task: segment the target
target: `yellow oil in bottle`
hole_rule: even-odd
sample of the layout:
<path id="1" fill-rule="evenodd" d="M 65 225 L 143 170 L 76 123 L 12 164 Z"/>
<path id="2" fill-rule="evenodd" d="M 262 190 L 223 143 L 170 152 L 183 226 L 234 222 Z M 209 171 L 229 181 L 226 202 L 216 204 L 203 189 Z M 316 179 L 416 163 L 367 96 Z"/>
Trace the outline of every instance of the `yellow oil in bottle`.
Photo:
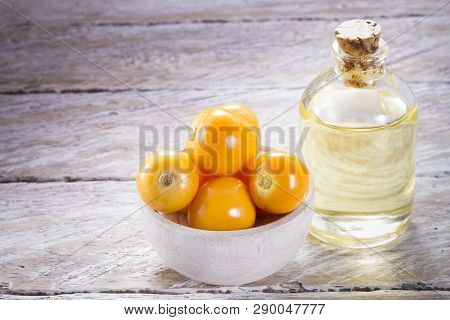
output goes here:
<path id="1" fill-rule="evenodd" d="M 337 83 L 328 86 L 311 98 L 307 107 L 302 103 L 300 107 L 302 138 L 301 153 L 314 179 L 314 204 L 315 215 L 311 229 L 312 234 L 322 240 L 340 246 L 354 248 L 361 248 L 377 246 L 392 241 L 407 229 L 410 219 L 415 179 L 415 140 L 417 125 L 417 105 L 408 106 L 399 95 L 384 88 L 353 88 Z"/>

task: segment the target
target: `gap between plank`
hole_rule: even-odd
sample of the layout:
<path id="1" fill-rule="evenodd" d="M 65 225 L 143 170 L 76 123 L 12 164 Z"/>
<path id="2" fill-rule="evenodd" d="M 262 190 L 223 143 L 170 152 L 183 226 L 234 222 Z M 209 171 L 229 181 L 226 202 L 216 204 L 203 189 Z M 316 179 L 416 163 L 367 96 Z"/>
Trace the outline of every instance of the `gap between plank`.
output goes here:
<path id="1" fill-rule="evenodd" d="M 24 89 L 10 90 L 0 90 L 0 95 L 11 95 L 44 94 L 84 94 L 107 93 L 121 93 L 134 91 L 129 89 L 112 89 L 97 87 L 90 88 L 52 89 L 46 89 L 28 90 Z M 202 88 L 198 87 L 188 88 L 170 88 L 160 87 L 136 89 L 137 91 L 142 92 L 174 91 L 210 91 L 237 90 L 241 91 L 245 90 L 252 91 L 277 90 L 301 90 L 307 87 L 303 85 L 301 86 L 271 86 L 263 87 L 232 87 Z M 450 81 L 421 80 L 413 81 L 407 81 L 408 84 L 419 84 L 442 85 L 450 85 Z"/>
<path id="2" fill-rule="evenodd" d="M 26 290 L 12 290 L 5 288 L 0 289 L 0 294 L 18 296 L 51 296 L 68 295 L 88 293 L 97 294 L 136 294 L 159 295 L 176 295 L 203 294 L 209 294 L 213 295 L 220 294 L 246 293 L 253 294 L 257 293 L 262 294 L 287 294 L 306 293 L 361 292 L 392 291 L 410 291 L 417 292 L 421 291 L 430 292 L 434 292 L 438 291 L 445 292 L 450 292 L 450 287 L 442 286 L 432 286 L 419 282 L 409 282 L 394 286 L 389 287 L 381 286 L 323 286 L 316 288 L 305 288 L 302 283 L 294 281 L 274 286 L 269 285 L 260 287 L 241 287 L 237 289 L 233 287 L 228 288 L 226 287 L 187 290 L 185 289 L 139 289 L 135 290 L 131 289 L 121 290 L 94 290 L 90 291 L 86 290 L 58 291 Z"/>
<path id="3" fill-rule="evenodd" d="M 78 177 L 74 176 L 52 177 L 23 176 L 16 176 L 10 177 L 0 176 L 0 184 L 17 183 L 58 183 L 65 182 L 69 183 L 82 182 L 109 182 L 107 181 L 116 182 L 131 182 L 136 180 L 134 178 L 126 177 Z M 426 174 L 417 174 L 415 178 L 437 178 L 435 179 L 445 178 L 450 176 L 450 171 L 441 171 L 443 172 L 438 172 Z"/>
<path id="4" fill-rule="evenodd" d="M 239 23 L 259 23 L 282 22 L 287 22 L 330 21 L 334 21 L 338 22 L 350 18 L 350 16 L 334 17 L 316 17 L 301 16 L 297 17 L 272 17 L 258 18 L 220 19 L 221 18 L 213 19 L 198 19 L 184 20 L 164 21 L 142 22 L 129 22 L 125 21 L 109 22 L 99 22 L 85 23 L 75 22 L 67 24 L 70 27 L 84 27 L 88 26 L 97 27 L 113 27 L 136 26 L 146 26 L 150 27 L 155 26 L 180 25 L 185 24 L 216 24 Z M 419 18 L 423 18 L 427 15 L 419 13 L 410 13 L 408 14 L 382 15 L 364 16 L 360 19 L 370 19 L 374 20 L 381 19 Z M 437 17 L 447 17 L 449 14 L 440 14 L 433 16 Z M 22 25 L 29 25 L 26 22 Z M 7 25 L 6 27 L 11 26 L 15 26 L 13 25 Z"/>
<path id="5" fill-rule="evenodd" d="M 38 94 L 81 94 L 104 93 L 115 93 L 132 92 L 135 90 L 127 89 L 119 89 L 97 88 L 88 88 L 84 89 L 78 88 L 71 89 L 59 89 L 25 90 L 26 89 L 8 90 L 0 91 L 0 95 L 15 95 Z M 268 86 L 266 87 L 251 87 L 247 88 L 239 87 L 203 88 L 166 88 L 162 87 L 152 88 L 136 89 L 136 91 L 143 92 L 173 91 L 194 91 L 235 90 L 261 91 L 268 90 L 297 90 L 304 89 L 306 86 Z"/>
<path id="6" fill-rule="evenodd" d="M 65 182 L 69 183 L 78 182 L 103 182 L 107 181 L 118 182 L 125 182 L 136 181 L 132 178 L 118 177 L 74 177 L 70 176 L 56 177 L 44 177 L 28 176 L 24 176 L 8 177 L 0 176 L 0 184 L 17 183 L 56 183 Z"/>

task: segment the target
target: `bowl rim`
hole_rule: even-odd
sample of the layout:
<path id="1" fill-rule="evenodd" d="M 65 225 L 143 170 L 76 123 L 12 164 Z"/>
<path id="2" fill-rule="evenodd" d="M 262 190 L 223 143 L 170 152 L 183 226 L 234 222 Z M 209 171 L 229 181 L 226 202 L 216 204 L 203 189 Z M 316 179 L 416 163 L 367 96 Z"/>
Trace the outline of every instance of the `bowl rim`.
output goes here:
<path id="1" fill-rule="evenodd" d="M 189 233 L 193 235 L 210 236 L 218 237 L 218 235 L 223 236 L 247 236 L 274 229 L 280 227 L 280 226 L 290 222 L 302 214 L 307 209 L 313 210 L 310 206 L 312 195 L 312 190 L 311 185 L 304 199 L 298 208 L 289 213 L 281 215 L 282 217 L 272 222 L 260 226 L 248 228 L 248 229 L 224 231 L 216 230 L 207 230 L 192 228 L 172 221 L 164 217 L 157 211 L 153 209 L 147 204 L 140 200 L 142 204 L 140 211 L 144 214 L 148 214 L 162 224 L 169 227 L 174 228 L 180 232 Z M 142 212 L 143 209 L 146 212 Z"/>

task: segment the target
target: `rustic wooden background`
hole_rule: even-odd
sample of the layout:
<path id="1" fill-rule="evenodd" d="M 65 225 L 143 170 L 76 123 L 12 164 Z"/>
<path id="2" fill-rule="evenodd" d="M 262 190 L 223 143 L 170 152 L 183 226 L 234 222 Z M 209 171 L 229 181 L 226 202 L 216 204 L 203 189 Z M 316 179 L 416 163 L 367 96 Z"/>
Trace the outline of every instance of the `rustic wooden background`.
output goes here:
<path id="1" fill-rule="evenodd" d="M 228 298 L 450 298 L 450 149 L 449 145 L 450 113 L 450 6 L 444 1 L 279 1 L 178 1 L 0 0 L 0 7 L 0 297 L 5 298 L 198 298 L 206 299 Z M 371 17 L 383 26 L 383 38 L 389 40 L 414 26 L 390 43 L 389 66 L 409 82 L 416 95 L 420 108 L 420 125 L 418 135 L 417 182 L 413 225 L 398 242 L 387 248 L 358 253 L 328 248 L 310 238 L 294 261 L 269 278 L 241 287 L 214 287 L 190 280 L 167 267 L 154 251 L 144 235 L 139 215 L 132 214 L 139 206 L 133 180 L 139 156 L 139 126 L 176 127 L 178 123 L 123 84 L 90 63 L 6 6 L 6 2 L 93 61 L 128 83 L 146 97 L 187 123 L 202 108 L 224 102 L 240 101 L 252 106 L 263 124 L 298 101 L 306 84 L 320 71 L 333 65 L 330 53 L 333 28 L 347 18 Z M 293 136 L 289 141 L 273 142 L 287 145 L 294 140 L 299 117 L 296 106 L 270 123 Z"/>

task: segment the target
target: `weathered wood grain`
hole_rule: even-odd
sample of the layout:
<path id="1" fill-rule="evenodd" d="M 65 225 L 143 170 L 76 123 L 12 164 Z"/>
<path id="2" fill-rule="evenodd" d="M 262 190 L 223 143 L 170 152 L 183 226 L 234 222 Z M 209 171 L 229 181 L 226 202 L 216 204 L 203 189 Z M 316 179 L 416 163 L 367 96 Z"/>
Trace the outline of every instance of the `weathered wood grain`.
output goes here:
<path id="1" fill-rule="evenodd" d="M 262 23 L 193 24 L 145 26 L 92 26 L 64 25 L 48 26 L 49 30 L 90 59 L 132 86 L 141 89 L 159 89 L 250 88 L 295 87 L 306 85 L 321 71 L 334 65 L 330 52 L 336 21 L 270 21 Z M 124 85 L 76 54 L 44 32 L 30 24 L 2 28 L 0 32 L 0 63 L 1 67 L 0 82 L 0 92 L 94 91 L 127 89 Z M 450 27 L 450 20 L 447 16 L 432 17 L 425 20 L 390 44 L 392 53 L 388 61 L 389 65 L 410 81 L 447 81 L 450 69 L 449 54 L 450 33 L 444 31 Z M 383 27 L 383 37 L 388 41 L 416 22 L 418 18 L 408 17 L 396 19 L 377 19 Z M 423 42 L 416 39 L 428 39 Z"/>
<path id="2" fill-rule="evenodd" d="M 26 180 L 63 180 L 65 176 L 71 179 L 130 180 L 134 178 L 139 159 L 139 126 L 153 126 L 157 135 L 147 128 L 145 146 L 155 145 L 161 148 L 183 148 L 187 130 L 181 130 L 179 138 L 174 129 L 182 125 L 132 92 L 121 93 L 0 95 L 0 173 L 2 181 Z M 295 152 L 296 143 L 300 136 L 299 131 L 298 101 L 303 89 L 293 89 L 251 90 L 247 89 L 225 90 L 162 90 L 145 92 L 146 96 L 185 123 L 189 123 L 195 114 L 204 108 L 227 102 L 243 102 L 252 107 L 263 125 L 276 115 L 293 105 L 290 110 L 263 128 L 263 144 Z M 450 92 L 448 84 L 433 84 L 421 83 L 412 85 L 420 107 L 420 123 L 418 131 L 417 175 L 448 175 L 450 151 L 448 141 Z"/>
<path id="3" fill-rule="evenodd" d="M 147 290 L 163 294 L 197 294 L 213 288 L 216 293 L 228 290 L 256 295 L 261 292 L 278 294 L 329 291 L 419 290 L 450 290 L 450 267 L 448 263 L 450 255 L 448 191 L 449 178 L 418 177 L 416 193 L 413 225 L 394 247 L 358 252 L 332 249 L 320 245 L 311 239 L 307 242 L 294 260 L 277 273 L 268 278 L 240 288 L 220 288 L 208 286 L 186 278 L 168 268 L 151 247 L 144 234 L 140 217 L 136 214 L 126 217 L 139 207 L 134 182 L 12 183 L 0 185 L 2 211 L 9 214 L 0 216 L 0 270 L 0 281 L 3 294 L 42 292 L 46 293 L 119 291 L 124 290 Z"/>
<path id="4" fill-rule="evenodd" d="M 26 295 L 8 294 L 0 295 L 0 299 L 30 299 L 37 300 L 50 299 L 57 300 L 62 299 L 66 300 L 71 299 L 103 299 L 112 300 L 110 299 L 157 300 L 187 299 L 204 300 L 251 299 L 259 300 L 266 299 L 279 299 L 312 300 L 318 299 L 323 300 L 354 300 L 358 299 L 367 300 L 389 300 L 394 299 L 409 300 L 422 299 L 420 300 L 443 299 L 450 299 L 450 293 L 447 291 L 423 291 L 401 290 L 379 290 L 371 292 L 316 292 L 294 293 L 277 293 L 249 292 L 244 289 L 239 292 L 218 293 L 213 290 L 208 290 L 204 293 L 189 293 L 171 294 L 156 293 L 152 294 L 148 293 L 115 292 L 103 293 L 61 293 L 53 295 Z"/>
<path id="5" fill-rule="evenodd" d="M 361 17 L 387 17 L 396 18 L 406 16 L 421 17 L 446 3 L 442 0 L 420 1 L 412 1 L 402 0 L 393 2 L 388 0 L 372 1 L 363 3 L 356 0 L 342 2 L 334 0 L 302 1 L 291 0 L 278 2 L 254 0 L 245 2 L 237 0 L 219 1 L 185 1 L 181 2 L 174 0 L 158 1 L 154 0 L 150 1 L 130 0 L 125 3 L 119 0 L 108 1 L 104 0 L 97 1 L 81 0 L 75 6 L 71 0 L 42 0 L 38 2 L 21 0 L 12 1 L 7 2 L 25 14 L 33 16 L 39 22 L 45 24 L 64 24 L 68 23 L 85 24 L 151 24 L 196 22 L 201 23 L 221 23 L 237 21 L 248 22 L 263 22 L 268 19 L 287 20 L 292 19 L 307 20 L 311 19 L 334 20 Z M 17 17 L 4 7 L 0 6 L 1 24 L 22 23 Z M 450 8 L 445 8 L 438 14 L 443 15 L 450 13 Z"/>
<path id="6" fill-rule="evenodd" d="M 450 5 L 426 19 L 426 14 L 443 5 L 445 1 L 328 1 L 222 1 L 126 1 L 30 1 L 18 0 L 10 3 L 88 57 L 134 87 L 186 124 L 204 107 L 226 102 L 245 102 L 254 109 L 263 124 L 297 102 L 306 84 L 320 71 L 333 65 L 329 51 L 334 27 L 345 18 L 372 17 L 383 25 L 383 38 L 390 40 L 425 17 L 422 22 L 391 43 L 390 66 L 411 83 L 419 103 L 420 121 L 418 134 L 417 181 L 413 224 L 404 236 L 390 247 L 357 253 L 329 248 L 311 238 L 290 264 L 270 277 L 243 287 L 213 287 L 190 280 L 167 268 L 146 240 L 138 215 L 127 216 L 139 207 L 133 180 L 139 157 L 139 126 L 153 126 L 158 130 L 158 147 L 182 147 L 183 143 L 172 134 L 178 123 L 112 78 L 0 4 L 0 182 L 23 181 L 48 183 L 0 183 L 0 298 L 110 299 L 115 298 L 279 299 L 379 299 L 386 298 L 419 299 L 449 298 L 450 286 L 450 211 L 449 87 Z M 285 132 L 284 141 L 279 141 L 276 132 L 264 142 L 274 147 L 293 150 L 298 132 L 298 111 L 296 106 L 263 129 Z M 153 142 L 147 129 L 147 146 Z M 64 181 L 83 180 L 87 182 L 68 183 Z"/>

